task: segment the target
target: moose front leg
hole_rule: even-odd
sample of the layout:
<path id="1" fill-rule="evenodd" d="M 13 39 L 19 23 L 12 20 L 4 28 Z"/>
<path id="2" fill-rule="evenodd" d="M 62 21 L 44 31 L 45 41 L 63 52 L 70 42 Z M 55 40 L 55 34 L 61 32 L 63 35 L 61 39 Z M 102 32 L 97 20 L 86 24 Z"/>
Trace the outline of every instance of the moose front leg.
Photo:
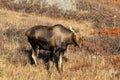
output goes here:
<path id="1" fill-rule="evenodd" d="M 65 51 L 67 47 L 65 46 L 64 46 L 60 49 L 59 49 L 58 53 L 59 51 L 58 62 L 58 69 L 60 73 L 60 75 L 63 71 L 63 56 Z"/>
<path id="2" fill-rule="evenodd" d="M 62 74 L 63 68 L 63 53 L 58 51 L 57 51 L 54 57 L 55 62 L 56 66 L 57 69 L 60 74 Z"/>
<path id="3" fill-rule="evenodd" d="M 48 68 L 48 73 L 50 77 L 52 73 L 53 62 L 55 60 L 53 59 L 54 57 L 53 56 L 53 52 L 51 52 L 49 56 L 50 56 L 49 59 L 48 65 L 49 63 Z"/>
<path id="4" fill-rule="evenodd" d="M 59 57 L 58 66 L 60 74 L 62 73 L 63 69 L 63 53 L 60 53 Z"/>

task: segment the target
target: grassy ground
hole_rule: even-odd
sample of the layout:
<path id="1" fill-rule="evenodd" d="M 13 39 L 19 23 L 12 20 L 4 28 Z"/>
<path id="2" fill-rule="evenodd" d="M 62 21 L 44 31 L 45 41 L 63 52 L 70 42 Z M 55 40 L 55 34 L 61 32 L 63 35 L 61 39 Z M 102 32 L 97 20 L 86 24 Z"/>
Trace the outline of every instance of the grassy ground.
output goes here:
<path id="1" fill-rule="evenodd" d="M 120 35 L 119 37 L 120 31 L 119 24 L 115 24 L 118 26 L 111 25 L 113 26 L 109 29 L 108 26 L 104 25 L 106 27 L 100 28 L 96 28 L 96 21 L 86 20 L 90 18 L 89 17 L 85 19 L 80 19 L 80 21 L 75 19 L 67 19 L 52 17 L 53 18 L 44 15 L 40 15 L 33 13 L 17 12 L 1 8 L 0 11 L 0 80 L 119 80 L 120 76 L 120 54 L 119 56 L 120 50 Z M 64 61 L 63 72 L 62 76 L 60 76 L 55 67 L 54 65 L 53 68 L 53 72 L 50 78 L 48 74 L 46 67 L 44 63 L 44 60 L 40 58 L 39 60 L 39 64 L 40 65 L 36 66 L 30 64 L 29 55 L 31 47 L 30 46 L 24 34 L 27 29 L 37 24 L 46 25 L 62 24 L 64 25 L 68 28 L 69 25 L 71 25 L 76 29 L 78 30 L 78 36 L 83 38 L 80 40 L 80 44 L 82 45 L 81 49 L 76 48 L 73 46 L 69 46 L 66 52 L 65 53 L 66 58 L 68 58 L 68 62 Z M 83 14 L 89 13 L 90 12 L 86 10 L 82 10 L 78 13 Z M 97 17 L 93 17 L 98 19 L 101 15 L 97 13 Z M 119 15 L 117 15 L 117 17 L 116 21 L 119 21 Z M 111 15 L 104 18 L 111 19 Z M 114 3 L 117 4 L 119 3 Z M 90 15 L 85 15 L 88 16 Z"/>

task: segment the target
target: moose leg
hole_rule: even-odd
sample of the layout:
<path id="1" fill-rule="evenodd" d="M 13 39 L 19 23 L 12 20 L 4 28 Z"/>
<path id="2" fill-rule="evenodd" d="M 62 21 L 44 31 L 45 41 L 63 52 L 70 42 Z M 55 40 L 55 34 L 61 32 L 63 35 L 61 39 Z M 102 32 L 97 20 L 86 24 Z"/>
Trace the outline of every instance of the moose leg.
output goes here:
<path id="1" fill-rule="evenodd" d="M 48 73 L 50 77 L 52 73 L 53 61 L 53 53 L 50 53 L 49 62 L 49 64 Z"/>
<path id="2" fill-rule="evenodd" d="M 65 51 L 67 47 L 65 46 L 63 46 L 59 51 L 58 61 L 57 65 L 58 63 L 58 69 L 60 73 L 61 74 L 63 70 L 63 56 Z"/>
<path id="3" fill-rule="evenodd" d="M 35 52 L 36 51 L 32 50 L 32 57 L 35 63 L 36 66 L 37 64 L 37 60 L 36 59 Z"/>
<path id="4" fill-rule="evenodd" d="M 61 53 L 60 52 L 58 64 L 59 72 L 62 73 L 63 69 L 63 54 Z"/>
<path id="5" fill-rule="evenodd" d="M 54 64 L 55 61 L 56 63 L 55 57 L 56 49 L 52 49 L 50 54 L 49 63 L 49 74 L 50 76 L 52 72 L 52 68 Z"/>
<path id="6" fill-rule="evenodd" d="M 39 49 L 37 48 L 33 50 L 32 48 L 32 57 L 35 63 L 35 65 L 39 64 L 37 62 L 37 56 L 39 52 Z"/>
<path id="7" fill-rule="evenodd" d="M 37 56 L 39 52 L 39 46 L 38 46 L 36 41 L 34 39 L 28 38 L 28 40 L 32 47 L 32 56 L 31 56 L 36 66 L 37 64 L 37 59 L 36 61 L 37 57 Z"/>

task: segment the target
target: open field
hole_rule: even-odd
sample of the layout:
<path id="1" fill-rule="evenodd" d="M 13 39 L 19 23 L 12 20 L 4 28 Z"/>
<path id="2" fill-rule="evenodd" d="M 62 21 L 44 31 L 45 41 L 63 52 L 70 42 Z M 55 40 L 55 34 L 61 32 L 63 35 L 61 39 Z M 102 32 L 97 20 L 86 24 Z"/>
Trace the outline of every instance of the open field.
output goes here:
<path id="1" fill-rule="evenodd" d="M 10 5 L 8 10 L 8 5 L 1 5 L 0 8 L 0 80 L 119 80 L 120 78 L 120 14 L 119 16 L 120 9 L 119 11 L 120 2 L 118 1 L 110 0 L 109 4 L 105 4 L 107 0 L 91 0 L 93 1 L 88 0 L 86 7 L 83 7 L 86 5 L 81 5 L 76 8 L 80 9 L 75 12 L 68 12 L 71 14 L 65 13 L 65 14 L 57 12 L 48 15 L 49 11 L 46 14 L 42 13 L 33 12 L 31 8 L 29 10 L 32 12 L 22 11 L 22 9 L 14 10 Z M 31 63 L 31 62 L 29 57 L 31 52 L 31 47 L 27 41 L 27 39 L 24 34 L 27 29 L 35 25 L 47 25 L 62 24 L 68 28 L 69 25 L 73 26 L 78 32 L 77 34 L 80 38 L 79 42 L 81 46 L 80 50 L 76 47 L 72 46 L 72 45 L 68 47 L 67 51 L 65 52 L 65 56 L 68 60 L 64 62 L 63 69 L 63 73 L 61 77 L 55 66 L 53 66 L 53 72 L 50 78 L 49 76 L 44 62 L 44 58 L 39 58 L 39 65 L 37 66 L 29 64 Z M 92 4 L 97 4 L 100 3 L 102 4 L 99 6 L 99 10 L 95 10 L 97 6 L 95 5 L 90 8 L 87 7 Z M 118 11 L 113 10 L 116 8 Z M 77 0 L 81 2 L 83 0 Z M 4 0 L 0 0 L 1 1 L 6 1 Z M 110 4 L 115 3 L 112 5 Z M 55 8 L 53 11 L 54 12 Z"/>

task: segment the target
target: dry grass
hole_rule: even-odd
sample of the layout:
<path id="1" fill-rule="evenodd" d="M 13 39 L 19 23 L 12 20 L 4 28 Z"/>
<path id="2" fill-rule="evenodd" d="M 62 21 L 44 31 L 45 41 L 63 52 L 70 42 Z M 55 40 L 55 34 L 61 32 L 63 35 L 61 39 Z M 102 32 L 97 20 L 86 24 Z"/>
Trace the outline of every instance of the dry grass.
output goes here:
<path id="1" fill-rule="evenodd" d="M 119 48 L 120 48 L 119 41 L 119 36 L 120 32 L 119 25 L 119 23 L 117 27 L 113 28 L 104 28 L 106 25 L 102 28 L 96 29 L 96 21 L 91 21 L 86 19 L 91 19 L 90 15 L 91 13 L 90 12 L 86 10 L 80 10 L 77 16 L 84 16 L 84 20 L 83 18 L 79 20 L 73 19 L 74 15 L 72 16 L 73 18 L 68 19 L 49 17 L 44 15 L 40 15 L 33 13 L 29 14 L 24 12 L 18 12 L 12 11 L 5 9 L 0 9 L 0 80 L 114 80 L 119 80 L 120 76 L 120 56 L 118 55 L 120 51 Z M 39 64 L 40 65 L 36 66 L 30 64 L 29 56 L 31 52 L 30 49 L 31 49 L 24 34 L 25 31 L 29 28 L 35 25 L 39 25 L 39 24 L 43 25 L 47 25 L 62 24 L 66 26 L 68 28 L 69 25 L 71 25 L 80 32 L 78 34 L 82 39 L 80 43 L 82 44 L 81 50 L 70 45 L 65 53 L 65 55 L 68 59 L 67 63 L 64 61 L 63 71 L 63 75 L 61 77 L 55 67 L 54 65 L 53 68 L 53 72 L 50 78 L 48 74 L 46 67 L 44 63 L 43 59 L 39 59 Z M 95 18 L 98 19 L 102 16 L 96 12 Z M 107 19 L 112 18 L 109 16 L 107 16 Z M 119 21 L 119 19 L 116 20 Z"/>
<path id="2" fill-rule="evenodd" d="M 67 55 L 69 57 L 69 61 L 64 63 L 64 70 L 62 78 L 64 80 L 81 80 L 79 79 L 86 80 L 102 80 L 100 79 L 105 80 L 107 79 L 110 80 L 112 79 L 117 80 L 119 79 L 119 71 L 113 66 L 120 66 L 118 61 L 119 61 L 117 56 L 110 56 L 106 57 L 97 55 L 90 55 L 83 52 L 82 53 L 78 52 L 79 53 L 71 53 L 68 51 L 67 53 L 66 51 L 66 57 Z M 2 57 L 0 59 L 0 64 L 1 80 L 33 80 L 52 80 L 54 79 L 61 80 L 61 78 L 57 71 L 55 67 L 53 67 L 53 72 L 51 78 L 49 77 L 46 69 L 42 61 L 40 59 L 40 65 L 36 66 L 35 66 L 28 64 L 24 66 L 19 63 L 18 64 L 18 65 L 13 64 L 9 63 L 7 59 Z M 112 61 L 111 62 L 108 60 L 111 60 L 115 61 L 116 64 L 112 63 Z M 72 56 L 70 55 L 72 54 Z M 76 58 L 73 58 L 74 57 Z M 111 58 L 108 58 L 109 57 Z"/>

